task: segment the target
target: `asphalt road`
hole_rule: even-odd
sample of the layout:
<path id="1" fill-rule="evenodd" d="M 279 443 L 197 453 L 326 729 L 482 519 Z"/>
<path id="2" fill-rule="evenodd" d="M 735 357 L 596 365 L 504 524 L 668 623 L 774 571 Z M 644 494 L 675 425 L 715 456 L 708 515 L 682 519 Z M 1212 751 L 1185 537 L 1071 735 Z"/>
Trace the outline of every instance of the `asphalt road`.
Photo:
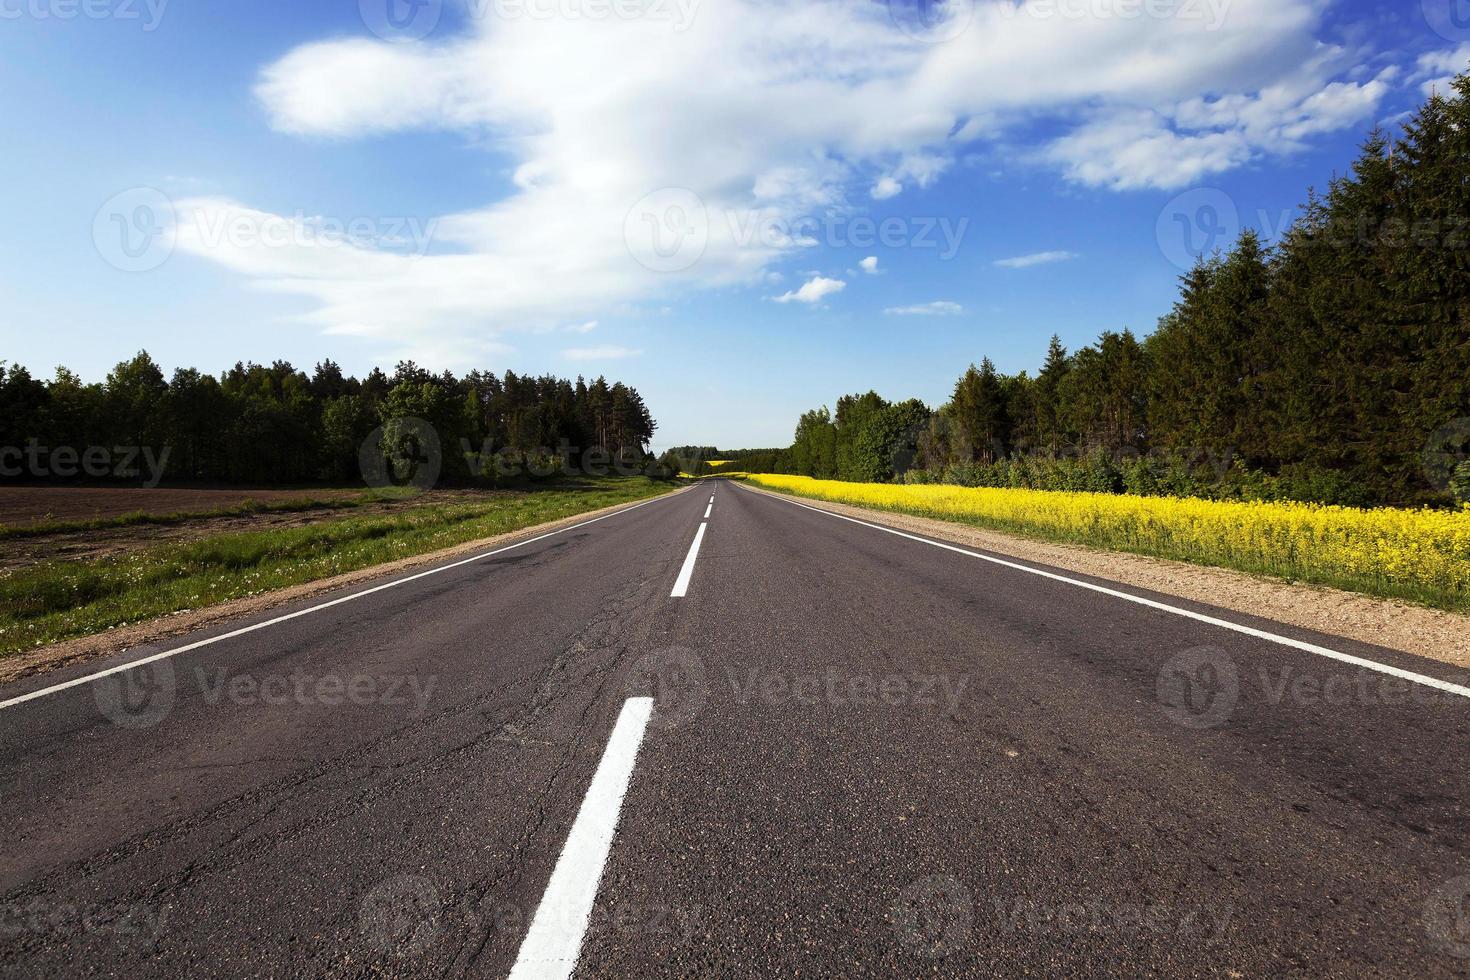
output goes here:
<path id="1" fill-rule="evenodd" d="M 319 608 L 321 599 L 175 643 L 0 688 L 0 967 L 6 976 L 543 976 L 620 977 L 1119 975 L 1209 976 L 1324 975 L 1450 976 L 1470 972 L 1470 857 L 1465 756 L 1470 698 L 1389 672 L 1462 682 L 1449 667 L 1159 595 L 1161 609 L 881 531 L 722 482 L 651 502 L 598 522 Z M 1368 668 L 1178 614 L 1198 612 L 1368 661 Z M 14 699 L 213 636 L 217 641 L 18 703 Z"/>

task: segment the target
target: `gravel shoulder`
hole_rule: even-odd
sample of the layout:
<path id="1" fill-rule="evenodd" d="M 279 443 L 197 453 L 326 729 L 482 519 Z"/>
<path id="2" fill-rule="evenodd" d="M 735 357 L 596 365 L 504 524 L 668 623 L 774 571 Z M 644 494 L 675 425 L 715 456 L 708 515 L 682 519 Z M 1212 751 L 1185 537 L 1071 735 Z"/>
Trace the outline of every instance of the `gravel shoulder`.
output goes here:
<path id="1" fill-rule="evenodd" d="M 1320 586 L 1298 584 L 1219 568 L 1035 540 L 963 524 L 788 495 L 742 484 L 746 490 L 799 501 L 806 505 L 906 531 L 1186 599 L 1311 630 L 1369 643 L 1461 667 L 1470 667 L 1470 617 Z"/>

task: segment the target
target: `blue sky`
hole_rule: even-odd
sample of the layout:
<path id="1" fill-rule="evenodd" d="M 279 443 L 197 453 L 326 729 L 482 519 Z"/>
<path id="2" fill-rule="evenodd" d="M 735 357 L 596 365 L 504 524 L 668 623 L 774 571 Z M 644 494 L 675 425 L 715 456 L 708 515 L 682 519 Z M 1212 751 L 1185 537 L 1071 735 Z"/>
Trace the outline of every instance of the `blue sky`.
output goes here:
<path id="1" fill-rule="evenodd" d="M 1053 331 L 1075 348 L 1109 327 L 1148 332 L 1173 299 L 1187 225 L 1232 229 L 1238 222 L 1277 232 L 1306 191 L 1347 166 L 1366 131 L 1415 107 L 1427 86 L 1470 62 L 1470 2 L 1402 0 L 1393 4 L 1272 0 L 960 0 L 921 12 L 902 4 L 682 0 L 426 0 L 390 25 L 385 0 L 208 4 L 195 0 L 77 0 L 0 0 L 0 81 L 7 95 L 0 191 L 11 234 L 0 236 L 0 357 L 47 375 L 60 363 L 93 380 L 142 347 L 165 365 L 218 371 L 238 360 L 338 361 L 356 374 L 410 356 L 434 368 L 604 374 L 638 385 L 662 425 L 658 444 L 785 445 L 799 411 L 860 389 L 940 403 L 965 365 L 989 354 L 1007 372 L 1037 366 Z"/>

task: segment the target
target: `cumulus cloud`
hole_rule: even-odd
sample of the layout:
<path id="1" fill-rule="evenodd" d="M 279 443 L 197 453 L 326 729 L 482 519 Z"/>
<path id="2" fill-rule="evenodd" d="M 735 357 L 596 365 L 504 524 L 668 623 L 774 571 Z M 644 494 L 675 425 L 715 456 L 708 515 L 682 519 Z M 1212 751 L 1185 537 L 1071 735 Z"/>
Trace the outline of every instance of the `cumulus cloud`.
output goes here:
<path id="1" fill-rule="evenodd" d="M 891 307 L 884 310 L 886 315 L 911 316 L 935 316 L 958 315 L 964 312 L 962 305 L 951 301 L 934 301 L 925 304 L 897 307 Z"/>
<path id="2" fill-rule="evenodd" d="M 859 261 L 859 266 L 864 272 L 870 274 L 875 274 L 878 270 L 878 258 L 875 256 L 868 256 Z"/>
<path id="3" fill-rule="evenodd" d="M 432 249 L 420 255 L 382 247 L 242 249 L 196 241 L 190 247 L 268 289 L 305 298 L 308 323 L 393 344 L 442 344 L 594 318 L 620 306 L 661 305 L 690 290 L 761 283 L 773 264 L 813 242 L 742 233 L 753 214 L 790 222 L 806 215 L 845 211 L 941 180 L 950 163 L 1042 120 L 1061 132 L 1034 155 L 1077 184 L 1117 190 L 1176 187 L 1268 154 L 1293 151 L 1313 134 L 1368 118 L 1390 79 L 1350 80 L 1351 54 L 1317 40 L 1320 0 L 1234 0 L 1221 23 L 1181 17 L 1078 19 L 1043 15 L 1041 5 L 979 2 L 967 31 L 944 44 L 927 43 L 897 29 L 883 3 L 726 1 L 700 5 L 687 24 L 661 18 L 472 18 L 461 35 L 398 43 L 336 38 L 301 45 L 261 71 L 255 93 L 273 127 L 286 134 L 343 141 L 416 130 L 458 133 L 507 157 L 512 192 L 464 214 L 418 216 L 438 222 Z M 252 209 L 231 201 L 205 201 L 205 210 Z"/>
<path id="4" fill-rule="evenodd" d="M 1208 175 L 1231 169 L 1248 161 L 1253 152 L 1250 142 L 1239 131 L 1223 131 L 1184 135 L 1171 129 L 1159 114 L 1150 110 L 1125 110 L 1089 122 L 1070 135 L 1056 140 L 1047 151 L 1046 158 L 1059 165 L 1070 179 L 1082 184 L 1122 191 L 1156 187 L 1170 189 L 1187 186 Z"/>
<path id="5" fill-rule="evenodd" d="M 809 304 L 815 304 L 828 296 L 842 291 L 846 285 L 845 281 L 817 276 L 804 283 L 799 289 L 788 292 L 778 297 L 774 297 L 774 301 L 780 303 L 799 302 Z"/>
<path id="6" fill-rule="evenodd" d="M 998 260 L 993 263 L 996 267 L 1011 269 L 1021 269 L 1034 266 L 1072 260 L 1078 257 L 1075 253 L 1067 251 L 1048 251 Z"/>
<path id="7" fill-rule="evenodd" d="M 1053 141 L 1043 155 L 1076 183 L 1122 191 L 1148 188 L 1177 189 L 1235 168 L 1266 153 L 1290 153 L 1302 149 L 1309 137 L 1370 120 L 1389 89 L 1395 72 L 1389 68 L 1367 82 L 1327 81 L 1340 54 L 1331 51 L 1317 56 L 1271 85 L 1254 92 L 1190 98 L 1164 108 L 1129 107 L 1101 110 L 1071 133 Z"/>

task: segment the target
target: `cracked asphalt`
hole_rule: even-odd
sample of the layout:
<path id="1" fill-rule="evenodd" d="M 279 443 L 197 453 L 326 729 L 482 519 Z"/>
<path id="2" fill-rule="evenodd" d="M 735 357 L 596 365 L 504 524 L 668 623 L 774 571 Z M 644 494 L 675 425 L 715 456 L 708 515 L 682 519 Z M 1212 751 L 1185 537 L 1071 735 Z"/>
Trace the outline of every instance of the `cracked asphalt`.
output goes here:
<path id="1" fill-rule="evenodd" d="M 578 977 L 1158 975 L 1455 976 L 1470 972 L 1470 898 L 1465 765 L 1470 700 L 895 536 L 720 482 L 687 599 L 669 596 L 710 496 L 698 488 L 551 538 L 0 711 L 0 970 L 7 976 L 507 976 L 626 698 L 656 698 L 581 949 Z M 1461 680 L 1440 664 L 1166 597 L 1152 598 L 1443 680 Z M 0 701 L 98 670 L 95 663 L 0 688 Z M 162 649 L 131 651 L 101 666 L 131 662 Z"/>

